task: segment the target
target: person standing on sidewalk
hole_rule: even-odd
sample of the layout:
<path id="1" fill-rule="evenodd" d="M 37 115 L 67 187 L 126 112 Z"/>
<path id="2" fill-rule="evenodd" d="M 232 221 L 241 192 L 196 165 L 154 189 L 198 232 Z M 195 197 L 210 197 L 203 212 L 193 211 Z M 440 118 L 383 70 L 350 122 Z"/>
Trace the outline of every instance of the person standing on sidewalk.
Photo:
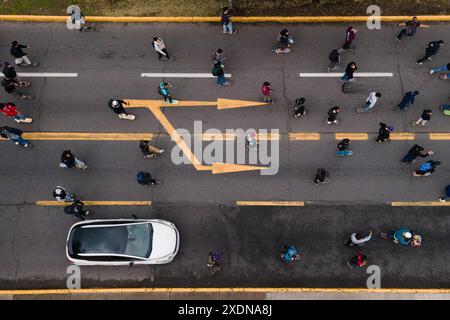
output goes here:
<path id="1" fill-rule="evenodd" d="M 379 123 L 380 126 L 379 131 L 378 138 L 377 136 L 376 141 L 377 143 L 386 142 L 390 142 L 390 134 L 393 130 L 393 128 L 392 126 L 388 126 L 384 123 Z"/>
<path id="2" fill-rule="evenodd" d="M 328 66 L 327 67 L 328 72 L 335 70 L 340 63 L 341 57 L 341 53 L 342 49 L 334 49 L 330 52 L 329 56 L 329 60 L 330 62 Z"/>
<path id="3" fill-rule="evenodd" d="M 440 72 L 445 72 L 450 71 L 450 63 L 448 63 L 448 64 L 434 68 L 430 70 L 430 74 L 432 74 Z"/>
<path id="4" fill-rule="evenodd" d="M 365 102 L 363 109 L 364 112 L 371 112 L 377 102 L 378 98 L 382 97 L 381 93 L 377 92 L 371 92 Z"/>
<path id="5" fill-rule="evenodd" d="M 53 192 L 53 197 L 59 202 L 73 202 L 76 200 L 74 195 L 68 192 L 64 187 L 60 186 L 56 186 L 56 187 Z"/>
<path id="6" fill-rule="evenodd" d="M 108 102 L 108 106 L 113 112 L 117 114 L 120 119 L 134 120 L 135 116 L 130 114 L 125 110 L 124 105 L 129 105 L 126 101 L 118 99 L 110 99 Z"/>
<path id="7" fill-rule="evenodd" d="M 402 29 L 396 37 L 396 40 L 399 41 L 405 37 L 405 36 L 409 38 L 413 37 L 414 36 L 416 32 L 418 27 L 425 27 L 427 28 L 431 26 L 424 24 L 418 21 L 416 16 L 413 17 L 413 18 L 405 23 L 400 23 L 396 25 L 400 26 L 404 26 L 407 28 Z"/>
<path id="8" fill-rule="evenodd" d="M 15 64 L 18 66 L 35 66 L 39 65 L 36 63 L 32 63 L 28 57 L 27 58 L 27 53 L 25 53 L 22 49 L 26 48 L 30 48 L 28 46 L 18 43 L 18 41 L 13 41 L 12 44 L 10 51 L 11 55 L 15 58 Z"/>
<path id="9" fill-rule="evenodd" d="M 266 81 L 266 82 L 263 83 L 262 87 L 263 101 L 267 103 L 272 103 L 273 101 L 271 95 L 271 94 L 273 91 L 273 90 L 270 83 Z"/>
<path id="10" fill-rule="evenodd" d="M 416 122 L 415 120 L 415 125 L 419 126 L 426 126 L 431 119 L 432 111 L 433 110 L 428 109 L 424 109 L 422 113 L 418 120 Z"/>
<path id="11" fill-rule="evenodd" d="M 344 243 L 345 246 L 364 246 L 365 242 L 367 242 L 371 239 L 372 235 L 372 231 L 370 230 L 368 235 L 364 237 L 364 236 L 359 233 L 352 233 L 349 239 L 347 239 Z"/>
<path id="12" fill-rule="evenodd" d="M 162 57 L 165 57 L 168 61 L 172 61 L 172 59 L 169 54 L 162 39 L 158 37 L 154 37 L 153 39 L 152 46 L 154 48 L 158 55 L 158 59 L 161 60 Z"/>
<path id="13" fill-rule="evenodd" d="M 78 169 L 87 169 L 88 166 L 82 161 L 76 158 L 72 151 L 70 150 L 64 150 L 61 156 L 59 167 L 62 168 L 71 168 L 75 167 Z"/>
<path id="14" fill-rule="evenodd" d="M 236 34 L 236 30 L 233 30 L 233 26 L 232 25 L 230 11 L 228 6 L 224 6 L 226 7 L 223 7 L 221 15 L 222 33 L 227 34 Z"/>
<path id="15" fill-rule="evenodd" d="M 341 82 L 352 82 L 356 81 L 353 76 L 355 72 L 357 69 L 356 63 L 352 61 L 347 66 L 344 75 L 340 78 Z"/>
<path id="16" fill-rule="evenodd" d="M 417 91 L 412 91 L 406 92 L 402 100 L 398 105 L 397 107 L 398 111 L 408 111 L 406 110 L 410 107 L 409 106 L 415 103 L 415 98 L 418 94 L 419 96 L 419 91 L 415 90 Z"/>
<path id="17" fill-rule="evenodd" d="M 424 56 L 418 59 L 416 63 L 419 65 L 421 65 L 424 61 L 429 60 L 431 60 L 431 57 L 437 54 L 439 50 L 441 45 L 443 45 L 444 41 L 442 40 L 437 40 L 439 41 L 435 41 L 429 42 L 427 46 L 426 47 L 426 52 Z"/>
<path id="18" fill-rule="evenodd" d="M 346 32 L 345 42 L 343 46 L 342 45 L 342 50 L 347 51 L 353 50 L 352 49 L 350 46 L 356 37 L 356 32 L 358 31 L 351 26 L 348 26 Z"/>
<path id="19" fill-rule="evenodd" d="M 223 70 L 224 66 L 220 61 L 214 64 L 212 69 L 211 72 L 213 76 L 217 77 L 217 86 L 221 87 L 222 86 L 231 86 L 231 84 L 225 77 L 224 68 Z"/>
<path id="20" fill-rule="evenodd" d="M 409 163 L 413 163 L 415 162 L 417 157 L 421 157 L 424 158 L 429 156 L 433 154 L 433 150 L 432 152 L 431 150 L 423 154 L 424 148 L 416 144 L 408 151 L 408 152 L 403 158 L 401 161 L 403 164 Z"/>
<path id="21" fill-rule="evenodd" d="M 368 264 L 368 262 L 367 258 L 362 252 L 358 252 L 355 256 L 353 256 L 347 260 L 347 264 L 349 268 L 360 267 L 362 267 Z"/>
<path id="22" fill-rule="evenodd" d="M 446 202 L 450 197 L 450 185 L 447 185 L 445 189 L 445 195 L 437 199 L 441 202 Z"/>

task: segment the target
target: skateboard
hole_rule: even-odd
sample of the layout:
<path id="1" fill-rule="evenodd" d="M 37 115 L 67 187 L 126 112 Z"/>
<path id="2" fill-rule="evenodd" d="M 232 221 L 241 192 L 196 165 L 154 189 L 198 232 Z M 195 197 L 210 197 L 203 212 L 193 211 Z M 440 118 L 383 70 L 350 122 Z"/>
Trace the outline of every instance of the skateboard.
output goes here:
<path id="1" fill-rule="evenodd" d="M 428 126 L 428 122 L 427 122 L 424 124 L 416 124 L 416 121 L 412 121 L 411 124 L 411 126 L 424 127 Z"/>
<path id="2" fill-rule="evenodd" d="M 33 119 L 32 118 L 28 118 L 28 117 L 24 119 L 15 119 L 16 122 L 21 123 L 32 123 Z"/>
<path id="3" fill-rule="evenodd" d="M 172 102 L 167 101 L 163 101 L 164 104 L 179 104 L 179 101 L 177 100 L 172 100 Z"/>
<path id="4" fill-rule="evenodd" d="M 121 119 L 131 120 L 135 120 L 136 117 L 134 115 L 130 114 L 122 115 L 124 114 L 120 114 L 117 116 Z"/>
<path id="5" fill-rule="evenodd" d="M 372 108 L 368 110 L 370 111 L 364 111 L 364 108 L 363 107 L 359 107 L 355 109 L 355 112 L 358 113 L 367 113 L 372 112 L 376 109 Z"/>
<path id="6" fill-rule="evenodd" d="M 39 66 L 40 63 L 35 61 L 36 62 L 32 62 L 31 64 L 22 63 L 18 64 L 15 64 L 20 67 L 34 67 Z"/>
<path id="7" fill-rule="evenodd" d="M 326 118 L 325 121 L 326 124 L 332 126 L 340 126 L 338 125 L 342 124 L 343 120 L 339 119 L 336 119 L 337 122 L 328 123 L 328 118 Z"/>
<path id="8" fill-rule="evenodd" d="M 335 153 L 337 157 L 342 157 L 351 156 L 353 155 L 353 151 L 348 151 L 349 153 L 345 155 L 343 154 L 338 153 L 341 151 L 338 151 Z"/>
<path id="9" fill-rule="evenodd" d="M 272 53 L 273 52 L 276 54 L 287 54 L 291 52 L 291 49 L 289 48 L 282 49 L 278 48 L 274 49 L 272 49 Z"/>
<path id="10" fill-rule="evenodd" d="M 19 85 L 19 87 L 29 87 L 31 86 L 31 82 L 25 81 L 21 81 Z"/>

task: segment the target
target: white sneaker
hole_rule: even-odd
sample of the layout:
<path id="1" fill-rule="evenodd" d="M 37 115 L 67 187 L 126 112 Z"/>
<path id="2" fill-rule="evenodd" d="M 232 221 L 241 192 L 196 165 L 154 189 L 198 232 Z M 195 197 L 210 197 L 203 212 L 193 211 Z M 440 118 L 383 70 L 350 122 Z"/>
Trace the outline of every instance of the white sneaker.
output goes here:
<path id="1" fill-rule="evenodd" d="M 164 149 L 160 149 L 159 155 L 160 154 L 162 154 L 165 150 Z"/>
<path id="2" fill-rule="evenodd" d="M 441 198 L 437 199 L 441 202 L 446 202 L 446 200 Z"/>
<path id="3" fill-rule="evenodd" d="M 432 70 L 430 70 L 430 74 L 433 74 L 435 72 Z"/>

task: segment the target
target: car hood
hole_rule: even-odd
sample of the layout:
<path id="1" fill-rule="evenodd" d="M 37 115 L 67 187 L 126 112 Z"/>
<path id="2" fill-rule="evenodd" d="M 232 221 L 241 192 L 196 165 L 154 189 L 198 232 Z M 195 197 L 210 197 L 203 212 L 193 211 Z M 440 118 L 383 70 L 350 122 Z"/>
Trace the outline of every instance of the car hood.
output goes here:
<path id="1" fill-rule="evenodd" d="M 177 245 L 177 234 L 176 230 L 172 227 L 165 224 L 156 222 L 152 222 L 153 232 L 153 238 L 152 251 L 149 259 L 158 259 L 173 254 L 176 249 Z"/>

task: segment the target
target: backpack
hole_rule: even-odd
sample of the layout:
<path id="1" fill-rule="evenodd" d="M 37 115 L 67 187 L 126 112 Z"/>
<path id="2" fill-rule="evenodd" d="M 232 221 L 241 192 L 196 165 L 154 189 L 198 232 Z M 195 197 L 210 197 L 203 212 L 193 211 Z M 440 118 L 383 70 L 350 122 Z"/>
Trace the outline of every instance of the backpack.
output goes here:
<path id="1" fill-rule="evenodd" d="M 421 164 L 419 168 L 420 171 L 430 171 L 428 170 L 432 169 L 432 165 L 428 162 Z"/>
<path id="2" fill-rule="evenodd" d="M 219 68 L 215 67 L 213 67 L 211 73 L 212 71 L 212 75 L 215 76 L 219 76 Z"/>
<path id="3" fill-rule="evenodd" d="M 146 185 L 149 184 L 152 178 L 150 173 L 141 171 L 137 173 L 137 182 L 142 185 Z"/>

